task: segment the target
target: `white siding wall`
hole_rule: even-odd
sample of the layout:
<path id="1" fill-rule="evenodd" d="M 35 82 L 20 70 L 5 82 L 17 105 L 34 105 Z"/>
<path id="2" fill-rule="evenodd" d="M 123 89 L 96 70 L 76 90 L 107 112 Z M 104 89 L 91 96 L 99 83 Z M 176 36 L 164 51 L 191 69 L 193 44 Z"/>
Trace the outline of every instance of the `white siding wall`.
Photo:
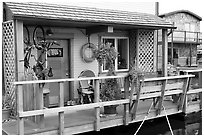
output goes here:
<path id="1" fill-rule="evenodd" d="M 80 53 L 82 45 L 86 44 L 88 42 L 86 37 L 79 31 L 75 30 L 77 31 L 74 31 L 74 37 L 72 47 L 73 54 L 72 57 L 72 63 L 71 68 L 73 73 L 72 77 L 78 77 L 82 71 L 87 69 L 92 71 L 96 74 L 94 75 L 98 75 L 98 64 L 96 60 L 90 63 L 87 63 L 82 60 Z M 97 35 L 94 35 L 90 37 L 90 42 L 97 45 L 98 41 Z M 78 96 L 77 90 L 78 86 L 78 82 L 73 84 L 74 88 L 73 86 L 74 92 L 74 98 L 77 98 Z"/>

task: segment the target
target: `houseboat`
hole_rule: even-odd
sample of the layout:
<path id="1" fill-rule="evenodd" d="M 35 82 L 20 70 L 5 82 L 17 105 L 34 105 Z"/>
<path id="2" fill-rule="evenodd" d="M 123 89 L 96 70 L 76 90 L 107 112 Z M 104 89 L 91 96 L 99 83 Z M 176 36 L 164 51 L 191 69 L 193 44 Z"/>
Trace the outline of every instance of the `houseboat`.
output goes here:
<path id="1" fill-rule="evenodd" d="M 199 55 L 197 56 L 198 48 L 203 45 L 202 44 L 202 34 L 200 31 L 200 23 L 202 20 L 202 18 L 196 14 L 188 10 L 179 10 L 175 11 L 164 14 L 158 16 L 174 24 L 177 28 L 173 30 L 169 31 L 168 40 L 168 49 L 169 47 L 168 54 L 168 61 L 176 66 L 181 67 L 197 67 L 199 63 L 198 64 L 197 58 L 200 58 Z"/>
<path id="2" fill-rule="evenodd" d="M 122 125 L 126 125 L 146 119 L 150 119 L 178 113 L 186 113 L 188 106 L 186 97 L 188 93 L 200 95 L 201 87 L 197 90 L 190 92 L 188 87 L 191 79 L 194 75 L 189 74 L 169 77 L 167 68 L 168 60 L 168 30 L 177 28 L 173 24 L 155 15 L 143 13 L 104 9 L 91 8 L 52 4 L 30 2 L 26 3 L 14 2 L 5 2 L 3 5 L 4 12 L 3 33 L 3 56 L 4 68 L 5 94 L 10 96 L 13 119 L 2 124 L 2 133 L 7 134 L 75 134 L 117 126 Z M 111 44 L 118 53 L 114 65 L 117 76 L 106 76 L 108 69 L 105 64 L 99 65 L 93 55 L 94 50 L 102 43 Z M 101 80 L 112 79 L 120 79 L 124 96 L 120 100 L 104 101 L 100 101 Z M 92 103 L 84 104 L 78 104 L 79 96 L 79 82 L 88 80 L 92 80 L 94 88 L 94 98 Z M 145 74 L 145 78 L 131 84 L 127 76 L 132 68 L 132 61 L 135 67 L 138 68 Z M 161 73 L 158 75 L 157 60 L 157 30 L 161 30 L 162 34 L 162 50 Z M 118 105 L 117 110 L 117 114 L 108 116 L 103 114 L 103 106 Z M 202 108 L 200 99 L 191 109 L 198 111 Z M 44 75 L 46 73 L 36 73 L 45 66 L 48 77 Z M 174 101 L 165 100 L 164 96 L 175 96 Z M 89 72 L 90 77 L 79 77 L 82 73 Z M 201 73 L 203 71 L 199 70 L 197 72 Z M 146 116 L 148 110 L 148 118 Z"/>

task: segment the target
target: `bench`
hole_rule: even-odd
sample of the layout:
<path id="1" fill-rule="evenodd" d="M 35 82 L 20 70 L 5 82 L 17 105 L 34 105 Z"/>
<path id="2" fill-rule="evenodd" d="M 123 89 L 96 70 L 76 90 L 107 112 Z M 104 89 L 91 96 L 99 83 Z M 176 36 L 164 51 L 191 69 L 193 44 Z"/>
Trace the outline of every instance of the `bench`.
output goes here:
<path id="1" fill-rule="evenodd" d="M 179 95 L 179 99 L 176 100 L 176 101 L 178 105 L 178 110 L 180 110 L 184 109 L 185 104 L 185 99 L 187 92 L 190 79 L 195 76 L 193 75 L 181 75 L 177 76 L 161 77 L 154 78 L 150 78 L 142 80 L 140 80 L 138 84 L 133 85 L 134 88 L 135 85 L 135 88 L 131 89 L 130 94 L 130 112 L 132 115 L 132 119 L 135 119 L 137 110 L 140 100 L 151 99 L 153 99 L 154 108 L 157 105 L 156 111 L 158 116 L 161 112 L 161 110 L 163 103 L 165 95 L 166 96 Z M 138 90 L 133 90 L 133 89 L 137 89 Z"/>

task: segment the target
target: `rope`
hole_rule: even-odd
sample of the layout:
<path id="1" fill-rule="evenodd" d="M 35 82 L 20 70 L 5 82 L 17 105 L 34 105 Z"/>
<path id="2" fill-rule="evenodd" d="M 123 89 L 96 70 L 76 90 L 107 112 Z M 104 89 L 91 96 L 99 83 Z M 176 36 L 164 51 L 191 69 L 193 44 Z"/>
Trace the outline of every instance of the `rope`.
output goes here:
<path id="1" fill-rule="evenodd" d="M 162 105 L 164 109 L 165 114 L 169 128 L 172 135 L 174 135 L 170 124 L 169 120 L 167 116 L 165 107 Z"/>
<path id="2" fill-rule="evenodd" d="M 144 122 L 148 116 L 149 113 L 153 105 L 153 101 L 148 111 L 146 116 L 145 117 L 137 130 L 134 135 L 138 135 L 137 134 L 142 126 Z"/>

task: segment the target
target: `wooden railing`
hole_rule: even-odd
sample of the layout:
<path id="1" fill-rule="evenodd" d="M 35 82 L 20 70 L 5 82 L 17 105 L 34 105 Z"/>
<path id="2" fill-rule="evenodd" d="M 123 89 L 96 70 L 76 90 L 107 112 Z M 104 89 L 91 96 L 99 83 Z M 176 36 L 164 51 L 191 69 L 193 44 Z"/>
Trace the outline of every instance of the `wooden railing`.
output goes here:
<path id="1" fill-rule="evenodd" d="M 18 128 L 18 134 L 24 134 L 24 118 L 32 116 L 38 116 L 39 126 L 43 128 L 44 126 L 44 116 L 45 114 L 58 113 L 59 119 L 59 134 L 63 134 L 64 128 L 64 114 L 65 112 L 70 113 L 77 110 L 82 110 L 95 109 L 95 115 L 96 119 L 95 122 L 95 126 L 94 126 L 96 131 L 100 130 L 100 107 L 114 105 L 124 104 L 125 110 L 126 110 L 124 116 L 124 122 L 128 121 L 127 120 L 128 109 L 127 104 L 129 103 L 129 99 L 125 99 L 113 101 L 105 102 L 99 102 L 100 99 L 99 94 L 99 80 L 117 78 L 124 78 L 124 76 L 109 76 L 107 77 L 98 77 L 80 78 L 60 79 L 45 80 L 31 81 L 22 81 L 14 82 L 14 83 L 17 87 L 17 101 L 16 99 L 17 107 Z M 59 106 L 60 107 L 56 108 L 43 109 L 43 88 L 39 86 L 39 90 L 37 94 L 38 99 L 37 104 L 39 110 L 25 111 L 23 111 L 23 85 L 30 84 L 31 84 L 54 83 L 52 82 L 59 83 L 60 90 L 59 91 Z M 94 90 L 95 88 L 94 95 L 94 102 L 95 103 L 72 106 L 64 107 L 64 82 L 82 81 L 84 80 L 94 80 Z M 127 90 L 123 93 L 128 93 Z M 126 94 L 125 97 L 129 97 Z M 127 86 L 126 86 L 126 87 L 130 88 Z"/>
<path id="2" fill-rule="evenodd" d="M 132 120 L 136 118 L 136 115 L 139 103 L 139 100 L 150 99 L 151 99 L 152 97 L 154 106 L 155 108 L 157 104 L 156 112 L 158 116 L 159 114 L 160 116 L 164 99 L 165 96 L 170 96 L 178 94 L 180 99 L 176 101 L 178 105 L 178 111 L 184 111 L 183 108 L 185 101 L 190 79 L 191 78 L 195 76 L 193 75 L 180 75 L 178 76 L 162 77 L 145 79 L 144 81 L 140 81 L 140 82 L 137 94 L 135 97 L 134 94 L 132 90 L 134 88 L 131 88 L 130 101 L 131 107 L 130 112 L 132 115 Z"/>
<path id="3" fill-rule="evenodd" d="M 79 78 L 59 79 L 31 81 L 22 81 L 14 82 L 17 88 L 17 104 L 18 134 L 24 134 L 24 121 L 26 117 L 34 116 L 38 116 L 39 125 L 42 129 L 45 125 L 44 116 L 46 114 L 58 113 L 59 121 L 58 125 L 59 125 L 58 131 L 59 135 L 64 133 L 64 116 L 65 112 L 70 113 L 77 110 L 82 110 L 95 109 L 95 113 L 94 130 L 99 132 L 100 128 L 100 108 L 105 106 L 116 105 L 124 105 L 123 121 L 124 125 L 128 125 L 130 121 L 129 120 L 129 115 L 132 110 L 136 113 L 138 104 L 140 99 L 145 99 L 158 97 L 160 102 L 158 110 L 161 111 L 161 106 L 163 101 L 163 97 L 166 95 L 178 94 L 182 93 L 182 101 L 185 100 L 186 90 L 182 90 L 181 92 L 169 93 L 166 92 L 166 87 L 171 88 L 165 84 L 165 86 L 161 85 L 162 88 L 154 87 L 153 89 L 157 88 L 159 92 L 153 96 L 153 92 L 146 92 L 146 94 L 142 95 L 147 88 L 141 83 L 146 82 L 163 81 L 164 83 L 168 80 L 175 79 L 182 79 L 186 78 L 189 79 L 195 75 L 183 75 L 181 76 L 164 77 L 156 78 L 152 78 L 139 81 L 140 85 L 134 84 L 131 85 L 131 91 L 129 91 L 130 83 L 128 77 L 124 76 L 113 76 L 99 77 Z M 43 109 L 43 91 L 42 87 L 39 87 L 38 96 L 37 94 L 38 100 L 38 110 L 23 111 L 23 85 L 30 84 L 37 84 L 48 83 L 56 82 L 60 85 L 59 94 L 59 108 L 53 108 Z M 64 82 L 70 82 L 81 81 L 84 80 L 94 80 L 94 103 L 88 104 L 79 105 L 71 106 L 64 106 Z M 124 79 L 124 99 L 112 101 L 104 102 L 99 102 L 100 98 L 99 93 L 100 95 L 99 86 L 100 85 L 99 81 L 105 79 L 111 79 L 114 78 L 120 78 Z M 131 110 L 130 106 L 134 106 Z M 186 86 L 181 87 L 186 89 Z M 136 97 L 135 94 L 133 94 L 136 93 Z"/>
<path id="4" fill-rule="evenodd" d="M 191 84 L 197 84 L 197 86 L 193 88 L 187 89 L 189 90 L 187 94 L 187 95 L 194 94 L 198 94 L 199 99 L 200 103 L 199 102 L 200 106 L 200 109 L 202 109 L 202 69 L 188 70 L 182 69 L 184 70 L 178 70 L 181 71 L 185 74 L 183 75 L 195 74 L 197 73 L 198 74 L 197 81 L 199 83 L 195 83 L 191 82 L 190 85 L 190 86 L 194 86 Z M 186 105 L 187 105 L 188 104 L 188 100 L 186 100 Z M 184 106 L 186 107 L 188 106 L 186 106 Z M 195 78 L 196 80 L 196 77 Z"/>
<path id="5" fill-rule="evenodd" d="M 168 41 L 173 41 L 171 40 L 179 42 L 185 42 L 183 43 L 188 42 L 202 43 L 202 34 L 201 32 L 197 32 L 185 31 L 174 30 L 172 34 L 168 37 Z M 172 40 L 172 36 L 173 34 L 173 38 Z"/>

